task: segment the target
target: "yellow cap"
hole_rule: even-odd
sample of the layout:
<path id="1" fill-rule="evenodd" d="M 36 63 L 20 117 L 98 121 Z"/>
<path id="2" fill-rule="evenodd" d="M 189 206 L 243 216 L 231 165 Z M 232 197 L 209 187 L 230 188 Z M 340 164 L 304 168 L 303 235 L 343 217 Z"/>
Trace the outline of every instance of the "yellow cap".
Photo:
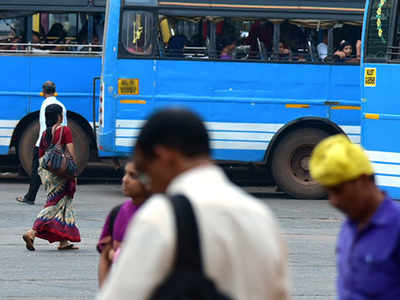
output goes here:
<path id="1" fill-rule="evenodd" d="M 344 134 L 339 134 L 327 138 L 322 141 L 315 147 L 310 160 L 310 172 L 312 177 L 323 186 L 334 186 L 344 182 L 356 179 L 362 175 L 372 175 L 374 172 L 372 165 L 362 147 L 352 143 Z"/>

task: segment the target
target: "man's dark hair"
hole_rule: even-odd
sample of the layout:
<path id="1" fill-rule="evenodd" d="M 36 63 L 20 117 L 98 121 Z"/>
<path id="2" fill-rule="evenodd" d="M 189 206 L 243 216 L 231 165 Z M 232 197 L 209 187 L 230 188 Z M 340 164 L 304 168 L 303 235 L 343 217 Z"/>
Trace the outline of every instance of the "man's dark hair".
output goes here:
<path id="1" fill-rule="evenodd" d="M 164 109 L 152 114 L 142 129 L 137 140 L 135 147 L 143 152 L 143 155 L 149 158 L 155 158 L 154 148 L 157 144 L 163 146 L 177 150 L 187 157 L 194 157 L 206 155 L 210 155 L 209 137 L 206 129 L 200 117 L 194 113 L 185 109 L 178 109 Z"/>
<path id="2" fill-rule="evenodd" d="M 43 84 L 42 88 L 44 93 L 50 95 L 55 93 L 56 91 L 56 84 L 55 86 L 54 82 L 51 81 L 47 81 Z"/>

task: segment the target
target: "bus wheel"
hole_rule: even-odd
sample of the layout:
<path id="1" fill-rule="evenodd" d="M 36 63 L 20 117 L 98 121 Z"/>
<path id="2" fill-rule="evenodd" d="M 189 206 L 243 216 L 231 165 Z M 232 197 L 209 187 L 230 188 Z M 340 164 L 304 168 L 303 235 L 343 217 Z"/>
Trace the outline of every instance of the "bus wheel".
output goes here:
<path id="1" fill-rule="evenodd" d="M 326 131 L 314 128 L 302 128 L 291 132 L 281 140 L 275 149 L 272 158 L 272 174 L 277 185 L 282 191 L 295 198 L 306 199 L 318 199 L 327 195 L 322 187 L 311 178 L 309 170 L 309 161 L 313 148 L 323 139 L 330 135 Z"/>
<path id="2" fill-rule="evenodd" d="M 39 134 L 39 122 L 35 121 L 28 125 L 24 131 L 19 141 L 18 146 L 18 154 L 20 162 L 23 168 L 27 174 L 31 174 L 31 170 L 33 155 L 32 150 L 38 138 Z M 75 120 L 68 119 L 68 126 L 71 128 L 73 139 L 79 174 L 84 170 L 87 165 L 89 158 L 89 139 L 87 135 Z"/>
<path id="3" fill-rule="evenodd" d="M 39 121 L 34 121 L 27 126 L 23 132 L 19 140 L 18 145 L 18 154 L 19 160 L 24 170 L 27 174 L 31 174 L 32 163 L 33 155 L 33 148 L 38 138 L 39 134 Z"/>
<path id="4" fill-rule="evenodd" d="M 68 122 L 68 126 L 71 128 L 74 146 L 75 153 L 77 161 L 78 170 L 79 174 L 85 169 L 88 163 L 90 150 L 89 147 L 89 138 L 88 136 L 79 124 L 75 121 L 69 118 Z"/>

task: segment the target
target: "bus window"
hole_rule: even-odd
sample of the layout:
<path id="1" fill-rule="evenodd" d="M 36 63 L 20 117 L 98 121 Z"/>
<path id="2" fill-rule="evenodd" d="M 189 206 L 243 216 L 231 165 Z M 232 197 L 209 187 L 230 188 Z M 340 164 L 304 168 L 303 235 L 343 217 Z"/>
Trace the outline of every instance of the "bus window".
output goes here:
<path id="1" fill-rule="evenodd" d="M 332 63 L 351 63 L 358 64 L 360 63 L 361 49 L 361 25 L 345 24 L 347 23 L 337 22 L 333 27 L 333 50 Z"/>
<path id="2" fill-rule="evenodd" d="M 394 27 L 393 34 L 393 38 L 392 45 L 389 45 L 388 50 L 389 58 L 391 63 L 400 63 L 400 7 L 397 11 L 396 18 L 396 26 Z"/>
<path id="3" fill-rule="evenodd" d="M 0 19 L 0 51 L 9 51 L 22 50 L 24 46 L 19 46 L 16 44 L 24 43 L 26 38 L 25 25 L 25 21 L 23 17 L 19 17 L 15 18 L 6 18 Z"/>
<path id="4" fill-rule="evenodd" d="M 313 29 L 303 26 L 301 21 L 290 20 L 280 24 L 280 35 L 277 53 L 274 53 L 273 59 L 280 61 L 305 62 L 312 62 L 316 59 L 312 55 L 311 47 L 310 39 Z M 306 20 L 304 22 L 306 25 Z"/>
<path id="5" fill-rule="evenodd" d="M 393 4 L 393 0 L 388 0 L 384 2 L 380 1 L 371 1 L 370 15 L 367 24 L 365 56 L 365 61 L 379 61 L 383 62 L 387 60 L 388 45 L 389 33 L 389 29 L 392 22 L 391 17 L 391 13 Z"/>
<path id="6" fill-rule="evenodd" d="M 217 58 L 221 60 L 267 60 L 271 53 L 272 46 L 273 24 L 266 20 L 259 20 L 255 19 L 226 17 L 216 23 L 216 44 Z"/>
<path id="7" fill-rule="evenodd" d="M 210 32 L 211 22 L 205 17 L 199 17 L 165 16 L 161 15 L 159 18 L 159 36 L 158 43 L 161 57 L 169 57 L 191 59 L 208 59 L 209 55 L 209 41 L 208 33 Z"/>
<path id="8" fill-rule="evenodd" d="M 152 55 L 152 30 L 153 16 L 151 13 L 144 11 L 125 11 L 123 14 L 123 18 L 120 39 L 123 50 L 125 52 L 132 55 Z"/>

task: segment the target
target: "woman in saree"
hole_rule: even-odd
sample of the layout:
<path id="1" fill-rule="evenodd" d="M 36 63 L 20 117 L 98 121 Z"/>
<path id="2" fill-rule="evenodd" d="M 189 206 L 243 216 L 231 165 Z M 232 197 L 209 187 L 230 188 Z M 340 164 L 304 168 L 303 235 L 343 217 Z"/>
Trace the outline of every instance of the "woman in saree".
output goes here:
<path id="1" fill-rule="evenodd" d="M 51 243 L 59 242 L 58 250 L 71 250 L 80 248 L 69 242 L 80 242 L 80 233 L 75 221 L 75 215 L 72 203 L 73 198 L 76 188 L 76 177 L 72 179 L 61 177 L 43 168 L 42 163 L 43 156 L 48 148 L 53 144 L 59 142 L 71 155 L 76 163 L 71 129 L 66 126 L 61 126 L 63 119 L 63 114 L 62 107 L 57 104 L 51 104 L 45 109 L 46 124 L 47 128 L 41 138 L 39 149 L 39 165 L 38 172 L 44 185 L 47 196 L 47 200 L 44 207 L 37 216 L 32 228 L 22 235 L 26 244 L 26 248 L 31 251 L 35 251 L 34 242 L 35 237 L 47 240 Z"/>

